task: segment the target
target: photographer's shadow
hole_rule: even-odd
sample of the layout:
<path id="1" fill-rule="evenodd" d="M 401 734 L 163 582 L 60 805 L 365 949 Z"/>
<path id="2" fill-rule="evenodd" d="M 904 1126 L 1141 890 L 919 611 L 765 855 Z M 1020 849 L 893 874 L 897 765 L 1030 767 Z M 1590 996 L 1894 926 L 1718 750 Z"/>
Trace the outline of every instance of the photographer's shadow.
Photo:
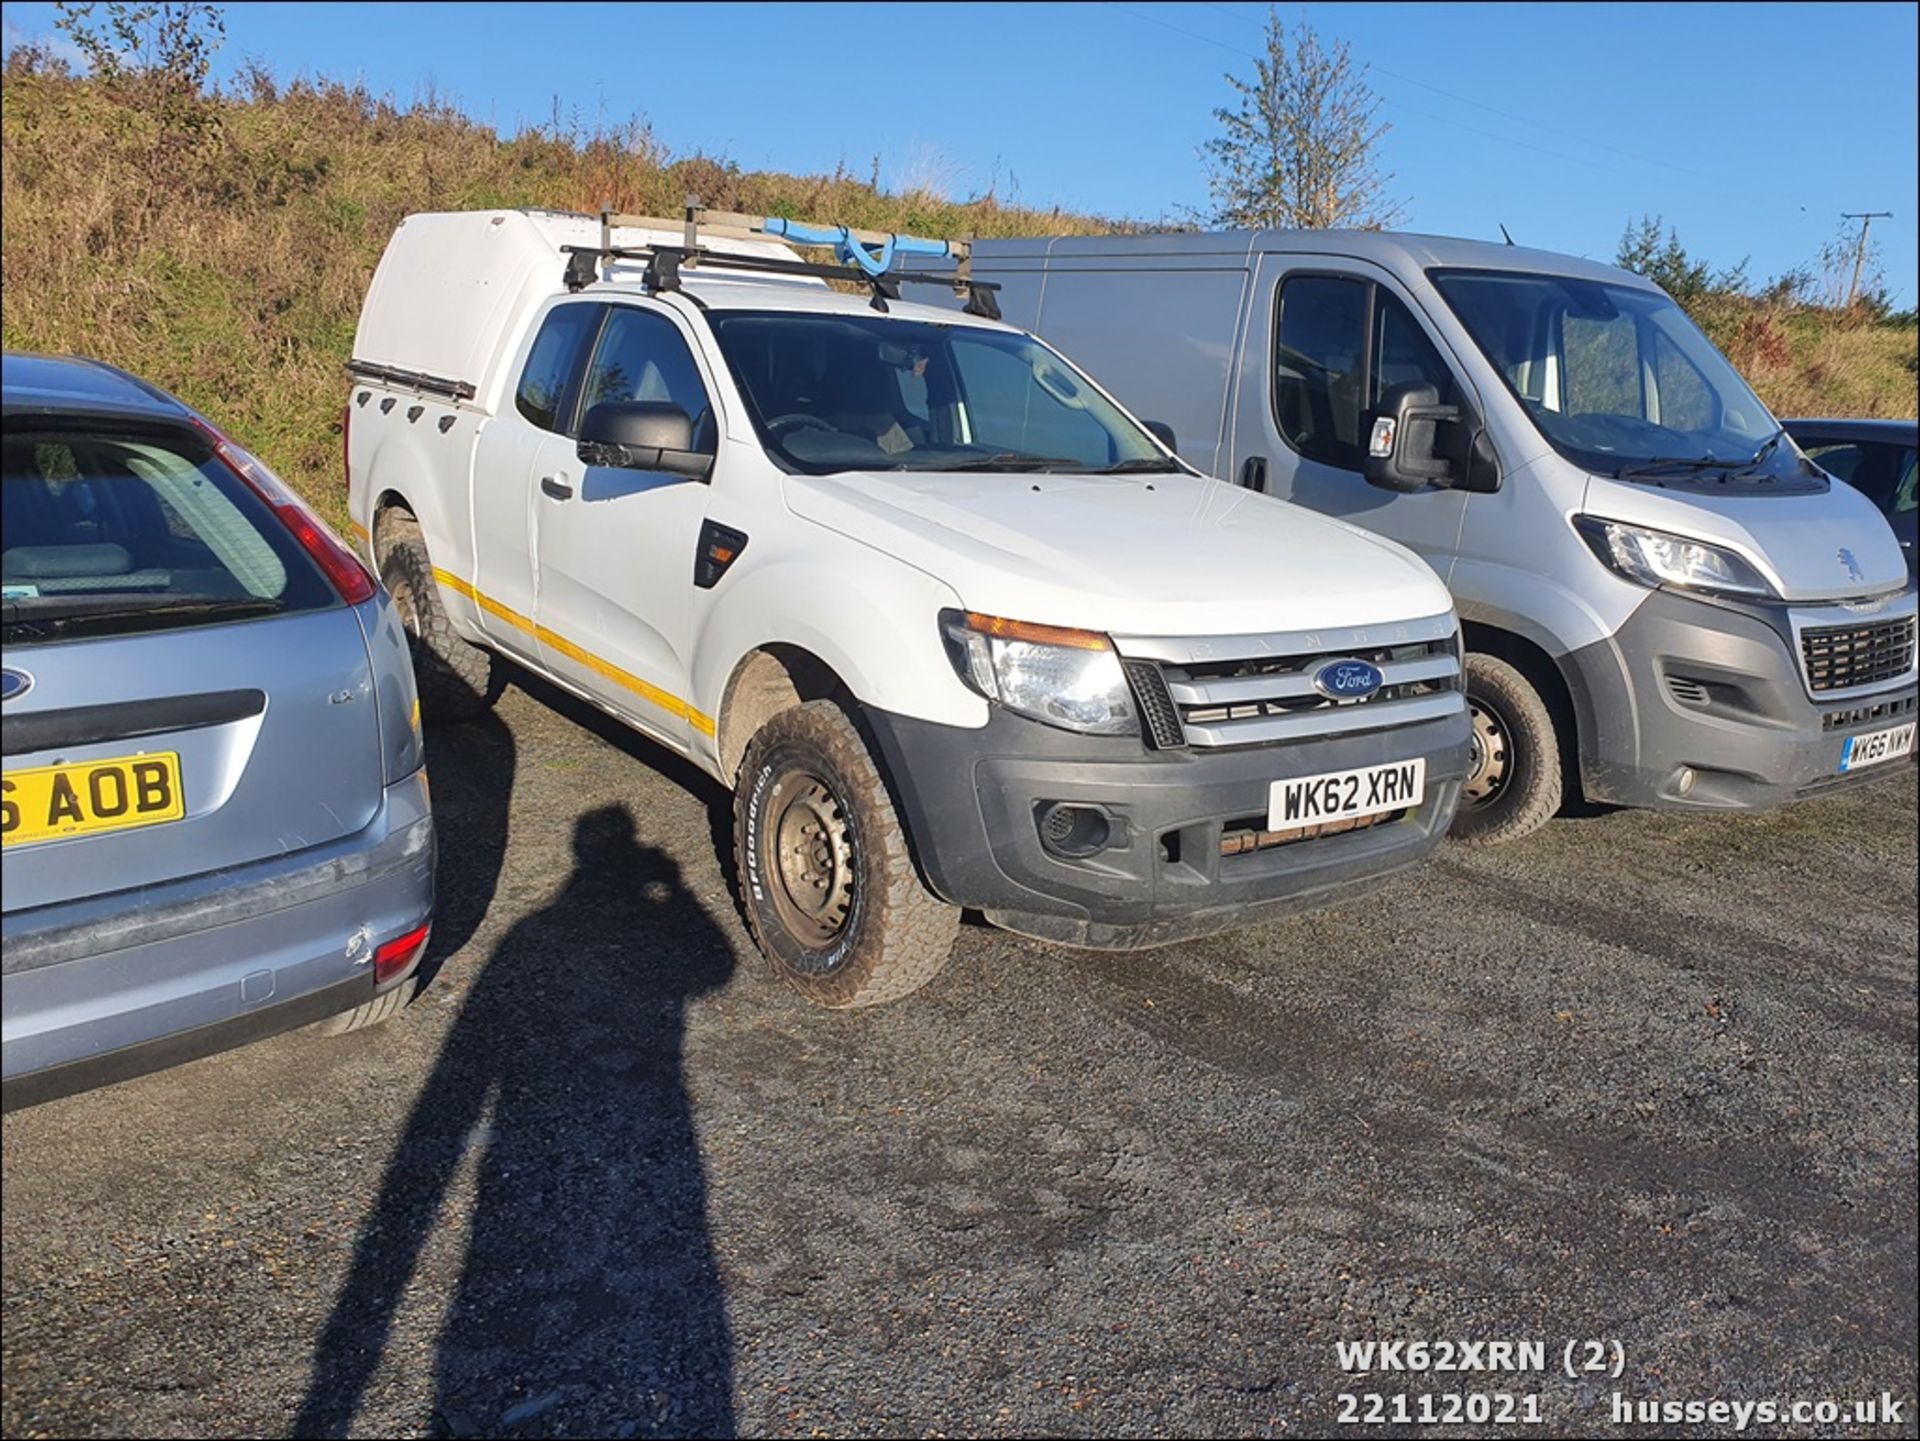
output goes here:
<path id="1" fill-rule="evenodd" d="M 478 972 L 386 1171 L 380 1197 L 319 1344 L 296 1435 L 337 1435 L 351 1428 L 427 1238 L 447 1222 L 446 1195 L 464 1156 L 474 1154 L 479 1169 L 466 1258 L 435 1355 L 437 1433 L 471 1434 L 529 1425 L 544 1433 L 732 1435 L 731 1338 L 708 1229 L 704 1178 L 681 1063 L 688 1000 L 726 983 L 733 953 L 666 855 L 639 842 L 625 806 L 603 806 L 576 820 L 573 873 L 553 902 L 514 925 Z"/>

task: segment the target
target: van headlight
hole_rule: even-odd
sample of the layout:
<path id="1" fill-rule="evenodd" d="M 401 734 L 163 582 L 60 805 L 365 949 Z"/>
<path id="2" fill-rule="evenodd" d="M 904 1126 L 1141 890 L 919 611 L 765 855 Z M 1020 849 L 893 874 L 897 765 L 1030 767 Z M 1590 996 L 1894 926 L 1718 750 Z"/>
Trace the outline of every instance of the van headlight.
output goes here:
<path id="1" fill-rule="evenodd" d="M 1573 522 L 1599 559 L 1620 575 L 1650 587 L 1671 586 L 1707 592 L 1739 596 L 1773 597 L 1773 587 L 1747 560 L 1731 550 L 1686 537 L 1591 516 L 1579 516 Z"/>
<path id="2" fill-rule="evenodd" d="M 946 610 L 940 613 L 941 631 L 951 659 L 962 680 L 985 697 L 1034 720 L 1087 734 L 1128 735 L 1139 733 L 1137 713 L 1119 658 L 1108 637 L 1102 633 L 1016 621 L 970 612 Z"/>

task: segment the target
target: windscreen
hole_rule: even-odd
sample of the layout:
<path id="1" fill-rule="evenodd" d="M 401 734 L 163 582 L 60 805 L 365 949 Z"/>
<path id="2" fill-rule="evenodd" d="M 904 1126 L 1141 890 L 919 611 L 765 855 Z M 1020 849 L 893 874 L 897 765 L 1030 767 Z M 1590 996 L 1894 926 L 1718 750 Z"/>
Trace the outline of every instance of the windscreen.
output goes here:
<path id="1" fill-rule="evenodd" d="M 4 435 L 0 489 L 0 586 L 7 643 L 174 627 L 324 607 L 338 598 L 271 511 L 194 436 L 168 431 L 9 428 Z"/>
<path id="2" fill-rule="evenodd" d="M 1757 397 L 1676 303 L 1658 290 L 1550 275 L 1476 271 L 1439 271 L 1432 276 L 1440 292 L 1555 449 L 1595 473 L 1633 478 L 1641 471 L 1754 468 L 1783 477 L 1799 473 L 1792 446 L 1773 444 L 1780 430 Z"/>
<path id="3" fill-rule="evenodd" d="M 718 312 L 708 319 L 766 448 L 796 471 L 819 474 L 848 470 L 1112 471 L 1178 469 L 1157 444 L 1054 352 L 1017 332 L 900 319 L 784 312 Z"/>

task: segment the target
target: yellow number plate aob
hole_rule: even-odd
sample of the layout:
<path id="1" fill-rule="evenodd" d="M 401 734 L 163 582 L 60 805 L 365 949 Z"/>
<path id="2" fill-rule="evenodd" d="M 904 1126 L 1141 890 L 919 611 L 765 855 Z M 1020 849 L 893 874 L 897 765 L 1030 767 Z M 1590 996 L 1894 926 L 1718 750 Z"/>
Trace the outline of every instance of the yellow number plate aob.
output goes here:
<path id="1" fill-rule="evenodd" d="M 0 809 L 0 845 L 13 846 L 181 819 L 185 814 L 178 754 L 167 752 L 4 772 Z"/>

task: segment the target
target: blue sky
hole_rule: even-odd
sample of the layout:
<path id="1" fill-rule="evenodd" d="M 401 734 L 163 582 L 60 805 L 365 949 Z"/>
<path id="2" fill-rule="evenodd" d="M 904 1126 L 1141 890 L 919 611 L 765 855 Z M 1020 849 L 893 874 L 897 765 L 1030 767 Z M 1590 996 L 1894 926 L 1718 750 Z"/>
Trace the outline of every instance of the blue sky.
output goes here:
<path id="1" fill-rule="evenodd" d="M 878 154 L 884 184 L 927 182 L 960 196 L 998 181 L 1002 197 L 1139 218 L 1180 215 L 1206 201 L 1198 147 L 1215 131 L 1211 111 L 1230 97 L 1221 72 L 1249 73 L 1267 9 L 1263 4 L 876 5 L 230 5 L 217 76 L 253 56 L 284 77 L 303 72 L 360 80 L 405 102 L 427 84 L 508 133 L 562 113 L 586 126 L 644 115 L 671 149 L 724 154 L 745 167 L 822 172 L 842 161 L 864 176 Z M 1691 250 L 1723 266 L 1748 257 L 1758 279 L 1811 262 L 1847 210 L 1892 210 L 1874 229 L 1895 298 L 1914 304 L 1920 221 L 1916 6 L 1840 4 L 1309 6 L 1307 16 L 1324 37 L 1347 39 L 1385 103 L 1383 155 L 1414 229 L 1497 239 L 1502 221 L 1522 243 L 1609 259 L 1630 216 L 1663 215 Z M 4 3 L 7 42 L 53 34 L 51 4 Z"/>

